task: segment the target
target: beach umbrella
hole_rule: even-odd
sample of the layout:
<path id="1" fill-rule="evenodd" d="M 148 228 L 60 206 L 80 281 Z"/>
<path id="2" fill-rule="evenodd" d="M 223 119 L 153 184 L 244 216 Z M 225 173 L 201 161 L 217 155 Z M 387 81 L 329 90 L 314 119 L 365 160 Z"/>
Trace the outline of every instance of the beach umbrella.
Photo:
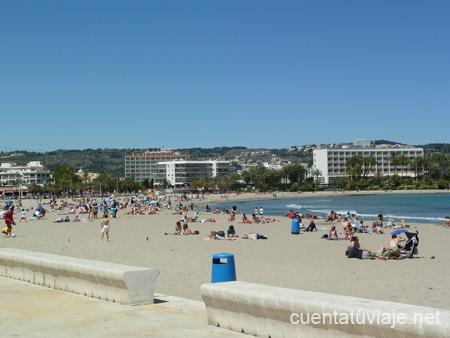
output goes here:
<path id="1" fill-rule="evenodd" d="M 5 204 L 9 207 L 11 207 L 13 205 L 14 201 L 13 201 L 7 200 L 9 201 L 5 201 Z"/>
<path id="2" fill-rule="evenodd" d="M 391 233 L 394 234 L 395 234 L 395 235 L 407 232 L 409 231 L 404 229 L 400 229 L 398 230 L 397 230 Z"/>

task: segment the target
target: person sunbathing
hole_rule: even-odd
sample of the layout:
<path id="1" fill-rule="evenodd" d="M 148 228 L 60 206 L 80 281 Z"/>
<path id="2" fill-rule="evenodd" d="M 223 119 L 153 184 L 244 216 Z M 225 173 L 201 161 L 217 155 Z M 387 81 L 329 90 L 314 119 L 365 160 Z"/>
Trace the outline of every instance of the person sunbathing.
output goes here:
<path id="1" fill-rule="evenodd" d="M 376 221 L 373 222 L 372 226 L 372 230 L 373 232 L 378 234 L 382 234 L 384 233 L 383 228 L 383 223 L 379 216 Z"/>
<path id="2" fill-rule="evenodd" d="M 350 222 L 347 222 L 347 228 L 346 226 L 344 233 L 345 231 L 346 238 L 350 240 L 353 236 L 355 233 L 355 231 L 352 226 Z"/>
<path id="3" fill-rule="evenodd" d="M 185 235 L 189 234 L 191 232 L 189 228 L 188 229 L 188 225 L 189 224 L 185 223 L 183 225 L 183 230 L 182 234 Z"/>
<path id="4" fill-rule="evenodd" d="M 329 234 L 329 240 L 338 240 L 338 236 L 337 231 L 335 226 L 332 226 Z"/>
<path id="5" fill-rule="evenodd" d="M 345 253 L 347 257 L 348 258 L 369 259 L 371 259 L 378 258 L 378 254 L 360 246 L 359 240 L 357 236 L 353 236 L 351 239 L 351 243 L 349 247 L 347 249 Z"/>
<path id="6" fill-rule="evenodd" d="M 359 225 L 361 228 L 362 233 L 366 233 L 367 232 L 366 230 L 366 226 L 364 224 L 363 220 L 360 220 L 360 225 Z"/>
<path id="7" fill-rule="evenodd" d="M 248 219 L 246 215 L 247 214 L 243 214 L 242 219 L 242 223 L 245 224 L 249 224 L 251 223 Z"/>
<path id="8" fill-rule="evenodd" d="M 175 234 L 177 235 L 181 235 L 182 233 L 182 229 L 181 222 L 179 221 L 177 221 L 175 229 Z"/>
<path id="9" fill-rule="evenodd" d="M 223 231 L 215 232 L 217 231 L 211 231 L 210 234 L 209 238 L 204 239 L 207 240 L 226 240 L 225 233 L 224 235 Z"/>
<path id="10" fill-rule="evenodd" d="M 206 222 L 213 223 L 219 222 L 213 218 L 210 218 L 206 220 Z"/>
<path id="11" fill-rule="evenodd" d="M 389 219 L 388 223 L 384 225 L 384 227 L 389 228 L 395 227 L 395 220 L 393 219 Z"/>
<path id="12" fill-rule="evenodd" d="M 191 220 L 193 222 L 197 221 L 197 220 L 200 215 L 200 213 L 199 212 L 195 212 L 195 213 Z"/>
<path id="13" fill-rule="evenodd" d="M 235 229 L 233 225 L 230 225 L 229 229 L 227 231 L 227 239 L 232 240 L 234 240 L 239 239 L 239 235 L 237 233 L 236 235 Z"/>
<path id="14" fill-rule="evenodd" d="M 390 247 L 386 248 L 382 246 L 379 252 L 379 253 L 382 257 L 389 258 L 399 258 L 401 255 L 399 247 L 399 243 L 400 243 L 407 240 L 406 239 L 398 237 L 396 236 L 398 235 L 393 234 L 390 241 L 389 242 L 389 246 Z"/>
<path id="15" fill-rule="evenodd" d="M 233 212 L 230 216 L 228 220 L 230 222 L 235 222 L 235 213 Z"/>

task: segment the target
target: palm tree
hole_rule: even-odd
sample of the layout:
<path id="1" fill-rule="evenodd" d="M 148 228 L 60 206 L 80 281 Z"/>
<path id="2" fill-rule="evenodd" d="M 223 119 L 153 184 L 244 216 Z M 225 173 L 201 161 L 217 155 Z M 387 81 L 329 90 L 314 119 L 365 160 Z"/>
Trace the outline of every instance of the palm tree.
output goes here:
<path id="1" fill-rule="evenodd" d="M 419 165 L 417 159 L 419 158 L 414 158 L 414 159 L 410 161 L 410 170 L 411 168 L 414 172 L 414 180 L 417 181 Z"/>
<path id="2" fill-rule="evenodd" d="M 163 188 L 164 189 L 165 189 L 172 186 L 172 185 L 167 179 L 163 179 L 161 182 L 161 184 Z"/>
<path id="3" fill-rule="evenodd" d="M 373 155 L 369 155 L 369 156 L 363 158 L 362 161 L 362 168 L 363 170 L 362 177 L 367 178 L 373 166 L 377 164 L 377 162 L 374 156 Z"/>
<path id="4" fill-rule="evenodd" d="M 316 182 L 316 188 L 318 185 L 318 179 L 321 175 L 322 177 L 322 171 L 321 173 L 320 169 L 317 169 L 313 170 L 313 174 L 312 172 L 313 176 L 317 179 L 315 180 Z"/>
<path id="5" fill-rule="evenodd" d="M 400 163 L 399 162 L 399 153 L 397 152 L 391 152 L 389 156 L 389 160 L 391 165 L 395 167 L 394 168 L 395 175 L 397 175 L 397 167 Z"/>
<path id="6" fill-rule="evenodd" d="M 72 177 L 67 173 L 65 173 L 61 175 L 59 179 L 59 182 L 61 186 L 61 190 L 67 195 L 68 189 L 72 181 Z"/>
<path id="7" fill-rule="evenodd" d="M 82 176 L 82 180 L 84 184 L 84 190 L 87 191 L 88 189 L 88 182 L 90 181 L 90 177 L 88 173 L 86 172 L 84 172 Z"/>
<path id="8" fill-rule="evenodd" d="M 384 176 L 381 170 L 377 170 L 377 171 L 374 176 L 374 179 L 379 183 L 381 183 L 384 177 Z"/>
<path id="9" fill-rule="evenodd" d="M 403 154 L 398 157 L 398 164 L 402 166 L 403 166 L 403 177 L 406 176 L 405 173 L 405 171 L 407 175 L 408 164 L 409 166 L 410 160 Z"/>
<path id="10" fill-rule="evenodd" d="M 102 170 L 98 176 L 97 178 L 97 182 L 99 183 L 100 196 L 103 196 L 102 188 L 106 190 L 106 188 L 107 184 L 110 179 L 110 175 L 104 170 Z"/>

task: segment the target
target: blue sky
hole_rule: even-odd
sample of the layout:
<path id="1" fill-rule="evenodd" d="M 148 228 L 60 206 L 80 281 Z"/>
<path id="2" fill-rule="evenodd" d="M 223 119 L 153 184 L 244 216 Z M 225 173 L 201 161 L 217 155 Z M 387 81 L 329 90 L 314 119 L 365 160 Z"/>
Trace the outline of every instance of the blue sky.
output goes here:
<path id="1" fill-rule="evenodd" d="M 22 150 L 43 151 L 59 149 L 112 148 L 179 148 L 229 146 L 284 148 L 294 145 L 344 142 L 359 139 L 385 139 L 416 145 L 449 141 L 450 101 L 450 1 L 273 1 L 255 0 L 199 1 L 73 1 L 49 0 L 29 1 L 0 0 L 0 107 L 2 119 L 2 137 L 0 151 Z"/>

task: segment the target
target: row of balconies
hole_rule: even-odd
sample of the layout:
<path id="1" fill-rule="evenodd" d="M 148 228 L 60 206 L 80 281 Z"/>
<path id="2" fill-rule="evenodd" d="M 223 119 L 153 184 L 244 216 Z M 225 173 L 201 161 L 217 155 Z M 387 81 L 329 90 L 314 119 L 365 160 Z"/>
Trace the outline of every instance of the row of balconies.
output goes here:
<path id="1" fill-rule="evenodd" d="M 347 171 L 344 169 L 328 169 L 328 174 L 346 174 Z M 371 170 L 369 173 L 369 175 L 375 175 L 377 172 L 381 171 L 384 173 L 393 173 L 395 172 L 394 169 L 384 169 L 382 170 Z M 410 170 L 409 169 L 406 173 L 406 174 L 410 173 L 410 174 L 414 172 Z M 403 172 L 402 170 L 398 170 L 396 171 L 403 174 Z"/>

